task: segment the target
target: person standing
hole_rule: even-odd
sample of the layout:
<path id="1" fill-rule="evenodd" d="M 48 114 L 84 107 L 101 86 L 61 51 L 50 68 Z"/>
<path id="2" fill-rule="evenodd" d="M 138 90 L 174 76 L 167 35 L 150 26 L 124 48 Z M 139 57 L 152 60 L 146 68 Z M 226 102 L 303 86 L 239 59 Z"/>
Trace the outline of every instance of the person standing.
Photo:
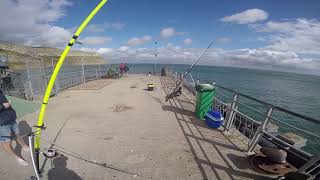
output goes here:
<path id="1" fill-rule="evenodd" d="M 19 135 L 19 131 L 18 126 L 16 122 L 16 113 L 14 109 L 12 108 L 10 103 L 6 98 L 2 90 L 0 90 L 0 142 L 2 149 L 6 151 L 7 153 L 15 158 L 20 165 L 28 165 L 28 161 L 27 163 L 21 156 L 17 155 L 15 151 L 14 151 L 11 142 L 12 144 L 13 137 L 18 137 Z M 22 145 L 22 150 L 25 151 L 29 151 L 29 146 L 25 144 L 24 140 L 21 138 L 17 138 L 16 140 L 18 144 Z"/>
<path id="2" fill-rule="evenodd" d="M 129 68 L 127 63 L 125 63 L 124 66 L 124 72 L 128 75 Z"/>
<path id="3" fill-rule="evenodd" d="M 121 75 L 123 75 L 124 69 L 124 64 L 122 63 L 120 63 L 119 67 Z"/>

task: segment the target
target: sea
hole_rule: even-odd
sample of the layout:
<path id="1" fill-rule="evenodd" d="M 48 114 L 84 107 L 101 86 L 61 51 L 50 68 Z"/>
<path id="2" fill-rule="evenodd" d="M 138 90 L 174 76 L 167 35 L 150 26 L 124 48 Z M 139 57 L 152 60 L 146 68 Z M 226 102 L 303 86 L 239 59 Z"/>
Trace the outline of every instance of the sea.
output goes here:
<path id="1" fill-rule="evenodd" d="M 297 127 L 304 130 L 320 136 L 320 76 L 315 75 L 299 74 L 295 73 L 253 69 L 240 68 L 197 65 L 192 72 L 193 79 L 196 81 L 214 83 L 221 86 L 229 88 L 241 93 L 263 101 L 300 114 L 306 116 L 310 117 L 319 121 L 319 123 L 315 123 L 280 112 L 274 112 L 274 116 L 280 121 Z M 320 154 L 320 139 L 301 131 L 291 128 L 276 121 L 271 122 L 279 127 L 279 132 L 284 133 L 292 132 L 302 137 L 307 139 L 306 145 L 303 149 L 312 154 Z M 156 69 L 157 73 L 160 73 L 161 68 L 164 67 L 169 71 L 180 73 L 183 73 L 187 71 L 190 65 L 164 64 L 157 64 Z M 129 64 L 131 74 L 132 73 L 144 73 L 153 72 L 155 68 L 154 64 Z M 247 101 L 244 98 L 243 102 L 247 105 L 256 109 L 263 113 L 267 110 L 261 104 Z M 263 115 L 258 116 L 257 113 L 245 111 L 246 114 L 260 121 L 262 121 L 264 117 Z M 233 95 L 227 92 L 223 92 L 223 89 L 217 87 L 218 94 L 223 95 L 224 99 L 228 96 L 230 97 L 230 102 Z"/>

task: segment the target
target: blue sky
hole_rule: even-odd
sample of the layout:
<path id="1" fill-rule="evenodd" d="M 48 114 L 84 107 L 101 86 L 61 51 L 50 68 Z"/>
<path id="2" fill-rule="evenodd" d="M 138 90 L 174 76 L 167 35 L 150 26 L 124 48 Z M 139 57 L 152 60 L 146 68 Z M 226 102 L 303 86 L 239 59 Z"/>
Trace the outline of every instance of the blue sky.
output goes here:
<path id="1" fill-rule="evenodd" d="M 152 62 L 155 47 L 154 42 L 158 41 L 157 50 L 159 57 L 159 62 L 166 63 L 190 63 L 208 44 L 211 40 L 215 40 L 214 46 L 203 59 L 202 64 L 284 70 L 297 69 L 307 72 L 316 72 L 320 70 L 320 1 L 278 1 L 274 0 L 262 1 L 233 1 L 229 0 L 223 1 L 203 0 L 199 1 L 189 0 L 182 1 L 164 0 L 160 1 L 150 0 L 133 1 L 129 0 L 109 0 L 78 39 L 85 44 L 74 49 L 99 53 L 109 61 L 114 62 L 125 60 L 131 62 L 141 62 L 145 63 Z M 99 1 L 95 0 L 78 1 L 64 0 L 2 0 L 0 4 L 0 40 L 35 46 L 49 46 L 63 48 L 76 28 Z"/>
<path id="2" fill-rule="evenodd" d="M 253 48 L 265 45 L 263 42 L 255 41 L 256 37 L 262 35 L 252 31 L 246 26 L 221 22 L 220 19 L 225 16 L 234 14 L 248 9 L 257 8 L 268 12 L 269 16 L 268 20 L 280 20 L 300 18 L 305 18 L 310 19 L 315 18 L 319 18 L 320 12 L 320 1 L 310 1 L 306 3 L 305 1 L 252 1 L 248 2 L 242 1 L 221 1 L 203 0 L 198 2 L 193 0 L 179 1 L 165 0 L 161 1 L 151 0 L 142 0 L 138 1 L 126 0 L 110 0 L 102 10 L 95 18 L 92 23 L 97 24 L 102 24 L 105 22 L 117 22 L 124 23 L 125 27 L 120 31 L 111 29 L 102 33 L 86 33 L 83 35 L 101 35 L 113 37 L 113 42 L 108 46 L 115 48 L 125 44 L 131 37 L 139 37 L 145 35 L 151 35 L 156 40 L 168 43 L 181 43 L 186 37 L 192 37 L 193 42 L 191 47 L 203 47 L 207 46 L 209 39 L 218 39 L 222 37 L 226 37 L 233 41 L 230 43 L 219 43 L 215 46 L 229 49 L 242 48 Z M 77 26 L 92 8 L 94 8 L 98 1 L 74 1 L 74 5 L 65 9 L 66 16 L 57 22 L 58 25 L 65 27 L 72 27 Z M 159 37 L 160 30 L 167 27 L 173 27 L 176 31 L 186 32 L 184 36 L 179 36 L 169 40 L 164 40 Z M 152 42 L 143 45 L 146 46 L 153 46 Z"/>

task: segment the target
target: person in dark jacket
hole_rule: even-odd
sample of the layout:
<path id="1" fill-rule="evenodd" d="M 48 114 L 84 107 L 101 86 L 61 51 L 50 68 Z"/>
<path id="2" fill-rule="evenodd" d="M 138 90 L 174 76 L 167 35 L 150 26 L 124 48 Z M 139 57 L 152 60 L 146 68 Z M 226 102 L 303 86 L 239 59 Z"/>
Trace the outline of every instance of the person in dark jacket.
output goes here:
<path id="1" fill-rule="evenodd" d="M 10 103 L 6 98 L 1 89 L 0 91 L 0 144 L 3 149 L 9 154 L 15 158 L 16 158 L 17 162 L 22 165 L 28 165 L 28 164 L 21 156 L 17 155 L 13 148 L 11 144 L 13 137 L 18 137 L 19 135 L 19 131 L 18 126 L 16 122 L 16 113 L 14 109 L 12 108 Z M 24 140 L 21 138 L 17 138 L 16 140 L 18 144 L 22 145 L 22 150 L 27 151 L 29 151 L 29 146 L 25 144 Z"/>
<path id="2" fill-rule="evenodd" d="M 125 63 L 124 66 L 124 71 L 128 76 L 129 67 L 127 63 Z"/>

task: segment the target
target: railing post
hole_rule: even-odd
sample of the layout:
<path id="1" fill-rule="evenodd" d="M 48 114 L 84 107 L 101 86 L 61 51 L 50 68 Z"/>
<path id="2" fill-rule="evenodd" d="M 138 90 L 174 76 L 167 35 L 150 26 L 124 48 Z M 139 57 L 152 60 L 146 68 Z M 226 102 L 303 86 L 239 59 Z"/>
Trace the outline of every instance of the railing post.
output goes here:
<path id="1" fill-rule="evenodd" d="M 194 102 L 198 101 L 197 100 L 198 91 L 196 89 L 196 85 L 200 83 L 200 81 L 198 78 L 195 84 L 194 83 L 195 93 Z"/>
<path id="2" fill-rule="evenodd" d="M 54 68 L 54 62 L 52 57 L 51 59 L 51 65 L 52 71 L 51 76 L 53 74 Z M 55 82 L 54 88 L 55 86 L 56 95 L 58 92 L 57 87 Z"/>
<path id="3" fill-rule="evenodd" d="M 60 92 L 61 88 L 60 86 L 60 82 L 59 75 L 57 75 L 56 80 L 55 84 L 56 83 L 57 92 Z"/>
<path id="4" fill-rule="evenodd" d="M 82 78 L 83 76 L 82 80 L 84 84 L 86 80 L 85 77 L 84 63 L 83 58 L 82 57 L 81 62 L 82 60 Z"/>
<path id="5" fill-rule="evenodd" d="M 32 87 L 31 76 L 29 66 L 29 61 L 27 61 L 29 60 L 25 61 L 26 69 L 27 78 L 29 91 L 30 92 L 29 96 L 31 96 L 31 100 L 35 99 L 34 98 L 34 95 Z"/>
<path id="6" fill-rule="evenodd" d="M 191 79 L 193 85 L 195 85 L 195 82 L 191 73 L 189 75 Z"/>
<path id="7" fill-rule="evenodd" d="M 101 77 L 101 70 L 100 63 L 98 67 L 99 75 L 99 80 Z"/>
<path id="8" fill-rule="evenodd" d="M 177 80 L 178 74 L 179 73 L 175 72 L 175 85 L 177 85 Z"/>
<path id="9" fill-rule="evenodd" d="M 56 78 L 55 86 L 56 88 L 56 93 L 59 93 L 60 91 L 60 87 L 59 74 Z M 55 68 L 55 64 L 53 59 L 51 59 L 52 70 L 52 74 Z"/>
<path id="10" fill-rule="evenodd" d="M 42 76 L 43 86 L 43 94 L 47 86 L 47 82 L 45 70 L 45 66 L 44 63 L 43 58 L 40 58 L 41 62 L 41 66 L 40 67 Z"/>
<path id="11" fill-rule="evenodd" d="M 108 74 L 109 66 L 108 68 L 107 64 L 105 64 L 104 69 L 104 76 Z"/>
<path id="12" fill-rule="evenodd" d="M 238 98 L 238 94 L 236 92 L 233 98 L 233 101 L 230 107 L 230 112 L 227 119 L 225 127 L 225 131 L 229 131 L 233 123 L 233 121 L 235 117 L 235 111 L 234 111 L 236 107 L 236 102 Z"/>
<path id="13" fill-rule="evenodd" d="M 260 125 L 256 131 L 251 141 L 250 142 L 247 154 L 250 155 L 255 153 L 253 151 L 256 146 L 260 140 L 263 135 L 264 130 L 265 131 L 268 124 L 270 120 L 273 109 L 274 108 L 270 107 L 267 112 L 266 114 L 266 118 L 265 119 Z"/>
<path id="14" fill-rule="evenodd" d="M 313 157 L 301 167 L 298 169 L 298 173 L 299 172 L 307 174 L 316 176 L 320 174 L 320 172 L 318 171 L 314 173 L 316 174 L 310 174 L 315 171 L 316 171 L 317 167 L 316 168 L 316 164 L 319 164 L 320 160 L 320 156 L 318 155 L 316 155 Z M 313 167 L 315 168 L 310 168 Z"/>

